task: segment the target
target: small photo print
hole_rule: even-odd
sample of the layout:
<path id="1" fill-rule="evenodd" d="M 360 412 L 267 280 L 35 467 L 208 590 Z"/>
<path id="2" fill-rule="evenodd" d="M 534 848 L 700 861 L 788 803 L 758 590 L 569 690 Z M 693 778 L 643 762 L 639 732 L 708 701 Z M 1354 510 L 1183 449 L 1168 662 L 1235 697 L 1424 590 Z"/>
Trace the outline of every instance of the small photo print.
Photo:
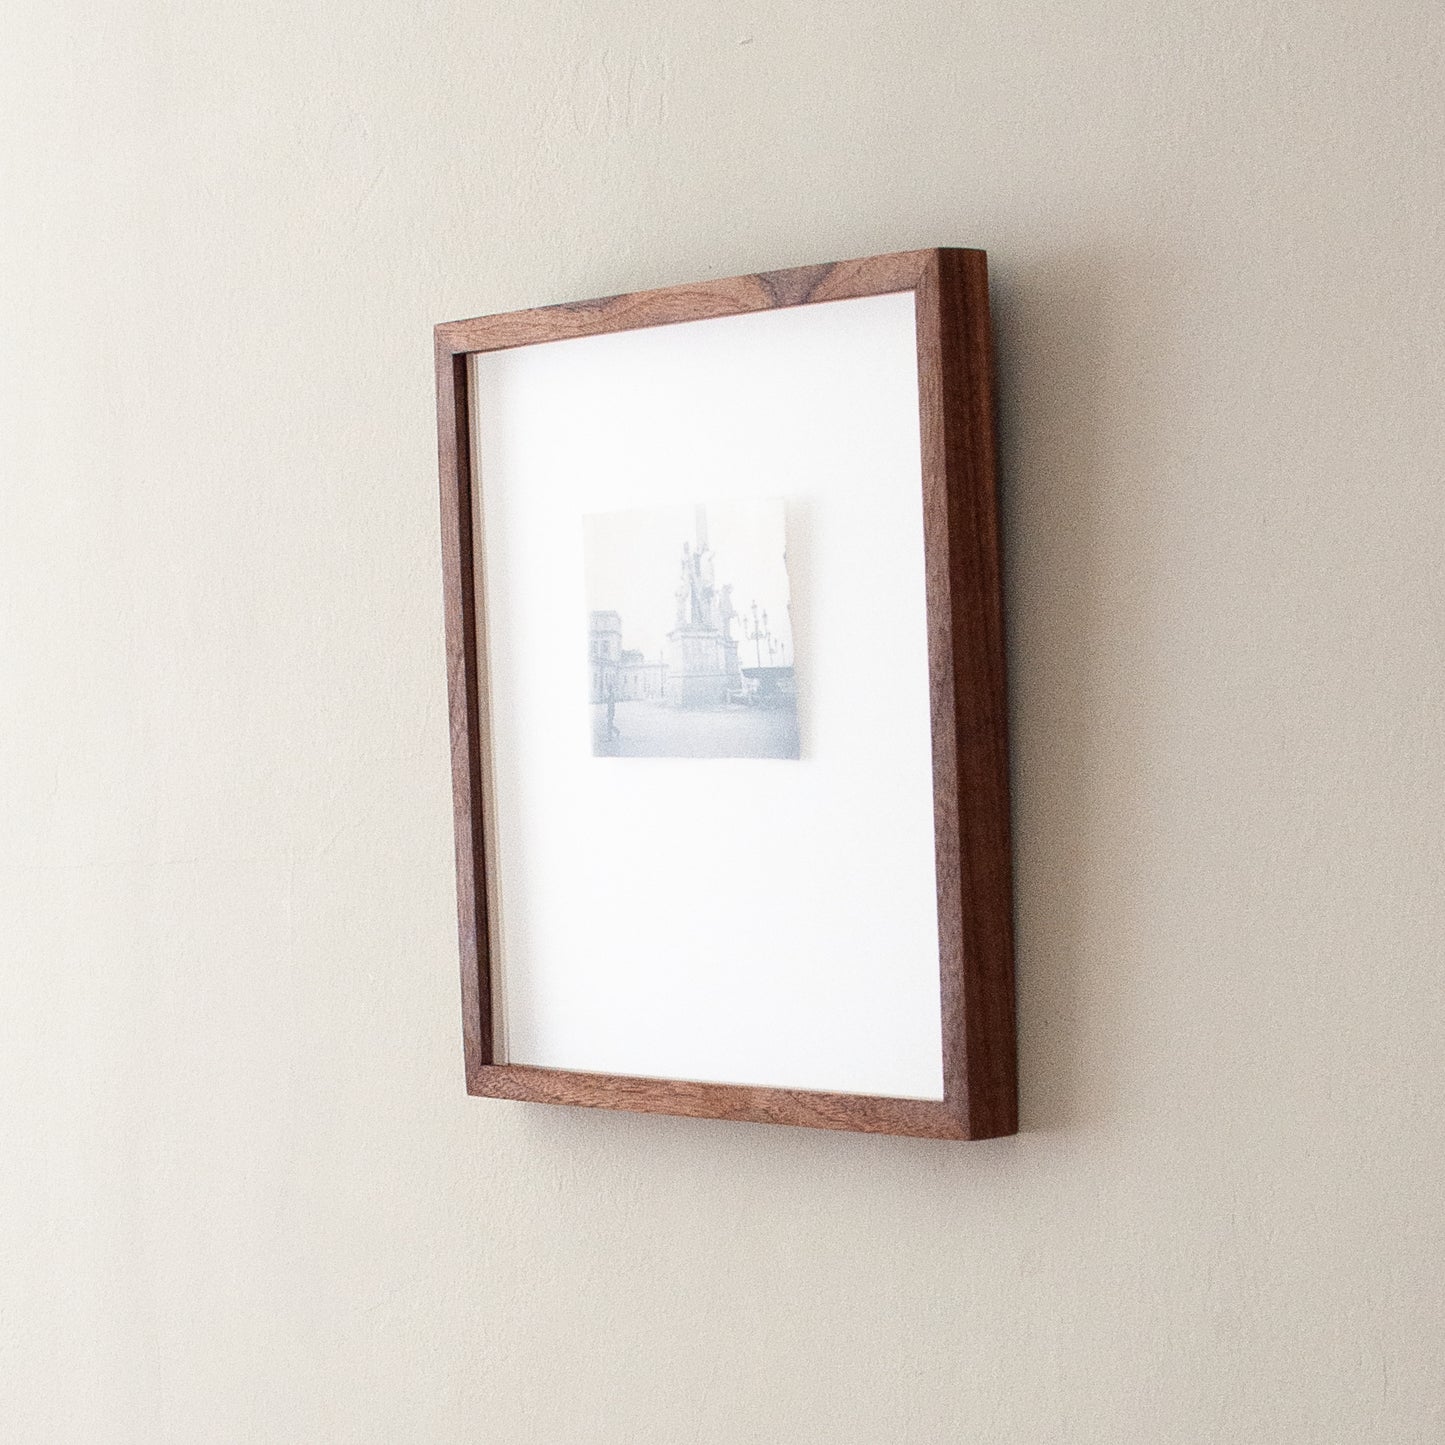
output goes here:
<path id="1" fill-rule="evenodd" d="M 583 519 L 588 626 L 592 746 L 596 757 L 799 758 L 799 746 L 783 501 L 767 499 L 596 514 Z"/>

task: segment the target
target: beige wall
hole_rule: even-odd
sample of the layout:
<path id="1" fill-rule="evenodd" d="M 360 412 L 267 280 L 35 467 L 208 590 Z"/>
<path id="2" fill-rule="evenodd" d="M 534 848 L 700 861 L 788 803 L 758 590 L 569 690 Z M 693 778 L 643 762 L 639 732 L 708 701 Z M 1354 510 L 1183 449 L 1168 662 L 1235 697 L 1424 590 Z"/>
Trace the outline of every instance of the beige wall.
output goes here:
<path id="1" fill-rule="evenodd" d="M 0 1437 L 13 1442 L 806 1442 L 1435 1441 L 1445 1438 L 1445 782 L 1441 10 L 1419 3 L 722 3 L 99 4 L 20 0 L 0 51 Z M 1024 1134 L 961 1147 L 484 1103 L 461 1093 L 429 326 L 439 319 L 676 281 L 944 242 L 991 251 L 1001 354 L 1017 837 Z"/>

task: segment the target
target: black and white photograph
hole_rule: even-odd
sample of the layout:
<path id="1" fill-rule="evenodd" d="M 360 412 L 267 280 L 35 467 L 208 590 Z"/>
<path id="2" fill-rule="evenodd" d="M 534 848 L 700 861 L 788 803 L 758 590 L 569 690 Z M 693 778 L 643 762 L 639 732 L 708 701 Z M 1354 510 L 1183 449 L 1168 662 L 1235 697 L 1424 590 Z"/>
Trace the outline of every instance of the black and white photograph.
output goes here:
<path id="1" fill-rule="evenodd" d="M 593 514 L 583 520 L 592 750 L 597 757 L 799 758 L 799 746 L 784 503 L 778 498 Z"/>

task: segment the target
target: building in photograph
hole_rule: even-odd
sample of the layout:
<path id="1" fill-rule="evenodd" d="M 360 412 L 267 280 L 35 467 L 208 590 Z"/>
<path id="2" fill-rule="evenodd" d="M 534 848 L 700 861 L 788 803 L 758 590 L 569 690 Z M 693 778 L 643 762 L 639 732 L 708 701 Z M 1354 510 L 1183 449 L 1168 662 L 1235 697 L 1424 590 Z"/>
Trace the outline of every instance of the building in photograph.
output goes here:
<path id="1" fill-rule="evenodd" d="M 666 687 L 667 664 L 661 660 L 648 662 L 641 650 L 622 648 L 622 622 L 618 611 L 592 611 L 589 615 L 589 660 L 591 676 L 591 698 L 593 703 L 631 701 L 662 701 Z"/>
<path id="2" fill-rule="evenodd" d="M 617 671 L 618 686 L 617 697 L 619 701 L 661 701 L 665 692 L 667 665 L 664 661 L 648 662 L 640 650 L 623 648 Z"/>
<path id="3" fill-rule="evenodd" d="M 591 611 L 589 615 L 589 657 L 591 676 L 591 696 L 594 703 L 616 698 L 616 677 L 621 657 L 621 619 L 617 611 Z"/>

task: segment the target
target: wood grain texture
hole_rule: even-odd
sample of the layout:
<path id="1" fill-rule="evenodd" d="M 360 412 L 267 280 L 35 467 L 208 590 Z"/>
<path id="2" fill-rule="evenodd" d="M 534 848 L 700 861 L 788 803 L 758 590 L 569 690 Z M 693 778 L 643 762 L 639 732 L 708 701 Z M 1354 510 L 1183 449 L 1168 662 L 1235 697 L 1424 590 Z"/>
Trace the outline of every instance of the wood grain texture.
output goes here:
<path id="1" fill-rule="evenodd" d="M 729 278 L 601 298 L 441 324 L 436 328 L 437 342 L 456 353 L 488 351 L 612 332 L 739 314 L 782 307 L 913 289 L 935 252 L 919 251 Z"/>
<path id="2" fill-rule="evenodd" d="M 445 597 L 466 1072 L 469 1093 L 507 1099 L 954 1139 L 978 1139 L 1017 1132 L 1017 1095 L 1006 692 L 997 495 L 993 358 L 984 252 L 940 248 L 751 275 L 442 324 L 435 329 Z M 637 328 L 907 290 L 914 291 L 917 322 L 920 422 L 945 1097 L 941 1102 L 625 1077 L 505 1064 L 495 1060 L 489 934 L 481 677 L 466 354 Z"/>
<path id="3" fill-rule="evenodd" d="M 946 1100 L 970 1138 L 992 1137 L 1018 1130 L 1006 684 L 997 494 L 993 359 L 985 255 L 979 251 L 939 250 L 918 290 L 920 401 L 934 757 L 935 818 L 943 1004 Z"/>
<path id="4" fill-rule="evenodd" d="M 492 991 L 490 985 L 483 792 L 478 678 L 477 617 L 474 577 L 468 377 L 466 358 L 437 343 L 436 350 L 443 576 L 462 996 L 464 1055 L 469 1089 L 492 1058 Z"/>
<path id="5" fill-rule="evenodd" d="M 514 1065 L 496 1065 L 482 1069 L 475 1093 L 505 1099 L 712 1118 L 936 1138 L 961 1139 L 969 1137 L 955 1110 L 945 1102 L 606 1075 Z"/>

